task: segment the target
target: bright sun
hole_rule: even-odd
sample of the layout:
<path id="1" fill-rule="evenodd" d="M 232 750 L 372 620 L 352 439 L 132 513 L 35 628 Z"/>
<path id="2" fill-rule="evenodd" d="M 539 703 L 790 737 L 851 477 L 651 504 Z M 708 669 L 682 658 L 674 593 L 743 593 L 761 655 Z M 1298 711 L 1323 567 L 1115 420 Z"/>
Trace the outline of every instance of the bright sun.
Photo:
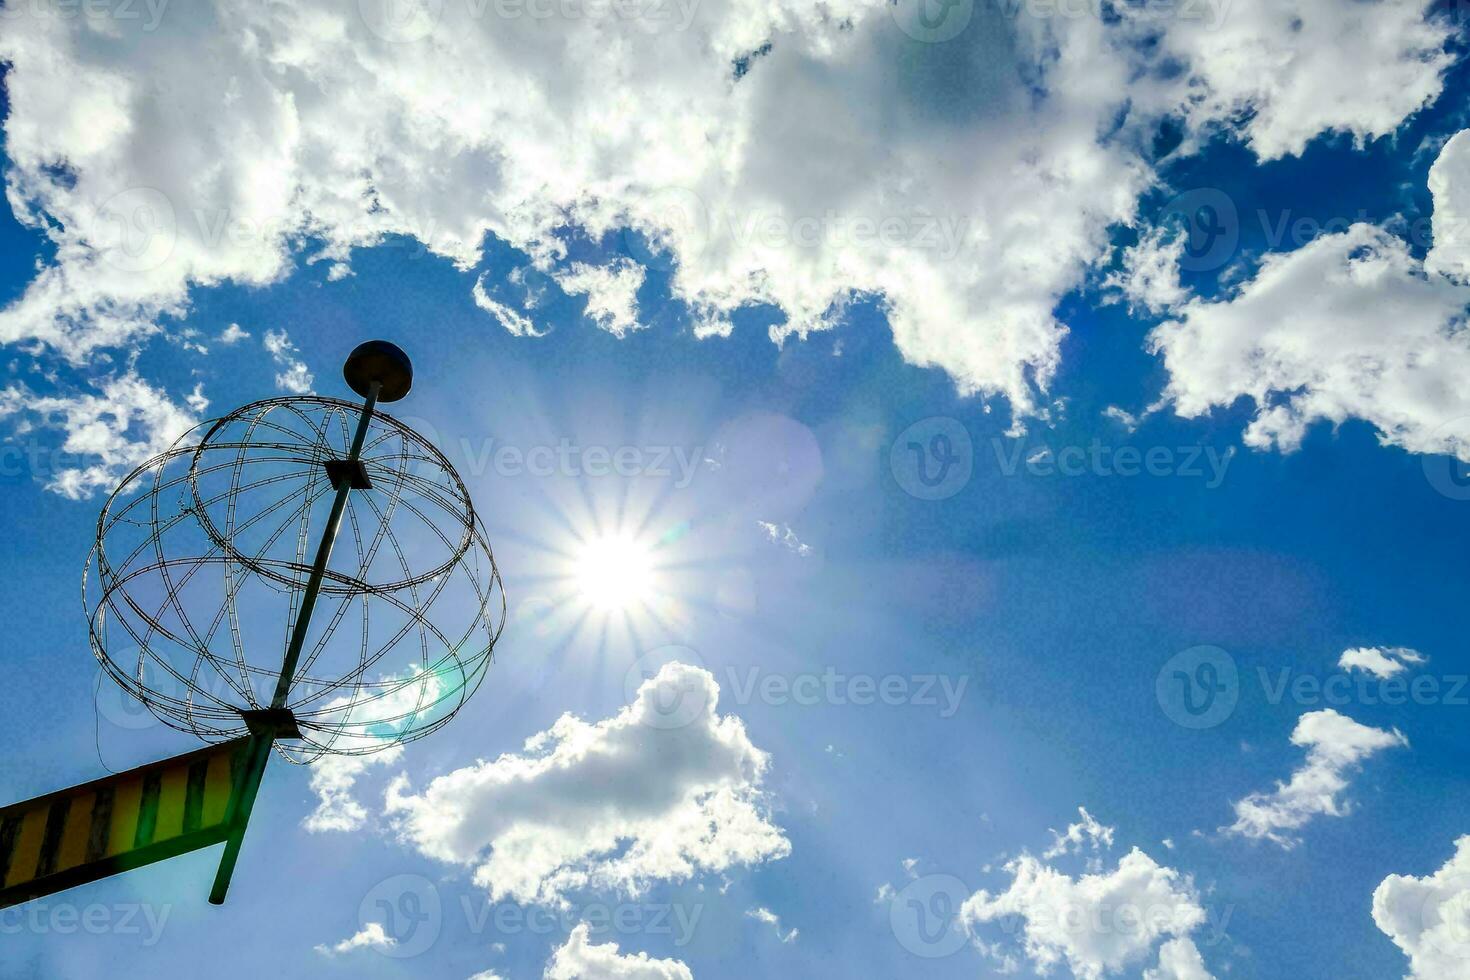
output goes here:
<path id="1" fill-rule="evenodd" d="M 627 610 L 646 604 L 653 596 L 653 573 L 651 556 L 647 548 L 625 536 L 609 536 L 590 541 L 578 557 L 576 577 L 581 595 L 593 605 L 607 611 Z"/>

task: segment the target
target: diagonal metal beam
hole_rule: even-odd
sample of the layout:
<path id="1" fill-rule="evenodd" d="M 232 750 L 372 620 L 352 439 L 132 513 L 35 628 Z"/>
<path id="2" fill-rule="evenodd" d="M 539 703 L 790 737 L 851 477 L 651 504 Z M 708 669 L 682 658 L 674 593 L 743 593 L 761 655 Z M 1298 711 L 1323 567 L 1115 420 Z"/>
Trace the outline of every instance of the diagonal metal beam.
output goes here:
<path id="1" fill-rule="evenodd" d="M 345 465 L 332 470 L 336 495 L 319 543 L 314 562 L 291 634 L 269 712 L 262 712 L 257 728 L 252 730 L 248 762 L 242 769 L 236 791 L 231 798 L 230 830 L 209 899 L 212 904 L 222 904 L 226 896 L 258 790 L 276 737 L 288 734 L 287 724 L 294 730 L 294 722 L 268 718 L 270 712 L 290 712 L 286 705 L 309 627 L 311 618 L 347 503 L 355 482 L 354 474 L 360 466 L 360 454 L 382 386 L 381 381 L 373 381 L 367 394 Z"/>

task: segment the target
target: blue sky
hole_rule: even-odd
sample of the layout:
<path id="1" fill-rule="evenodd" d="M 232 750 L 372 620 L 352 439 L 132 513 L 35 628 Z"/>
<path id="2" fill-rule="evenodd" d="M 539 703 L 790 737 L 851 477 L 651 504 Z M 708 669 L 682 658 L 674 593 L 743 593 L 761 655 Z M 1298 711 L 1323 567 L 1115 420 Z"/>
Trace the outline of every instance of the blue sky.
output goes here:
<path id="1" fill-rule="evenodd" d="M 438 81 L 453 113 L 393 89 L 368 160 L 344 118 L 340 162 L 322 163 L 329 115 L 365 111 L 328 83 L 302 84 L 341 40 L 321 23 L 243 23 L 166 8 L 151 32 L 115 9 L 99 22 L 63 18 L 48 5 L 10 4 L 5 160 L 12 207 L 0 209 L 1 475 L 0 613 L 9 630 L 0 796 L 15 801 L 197 746 L 98 680 L 77 587 L 107 487 L 190 422 L 297 389 L 348 398 L 339 364 L 362 339 L 391 339 L 415 359 L 416 388 L 392 413 L 428 435 L 465 478 L 501 566 L 510 613 L 486 682 L 448 728 L 347 776 L 346 794 L 323 798 L 315 767 L 271 765 L 227 906 L 205 904 L 217 848 L 83 887 L 1 915 L 0 973 L 44 978 L 198 970 L 231 976 L 638 977 L 836 976 L 1465 977 L 1466 783 L 1466 507 L 1466 265 L 1456 237 L 1470 172 L 1456 11 L 1374 3 L 1328 32 L 1332 5 L 1292 2 L 1297 30 L 1238 0 L 1216 30 L 1116 42 L 1125 55 L 1078 52 L 1120 21 L 975 20 L 951 38 L 927 37 L 900 13 L 854 5 L 844 30 L 801 7 L 772 25 L 738 5 L 700 8 L 717 54 L 771 36 L 741 77 L 688 95 L 727 168 L 681 169 L 681 116 L 649 89 L 644 120 L 583 90 L 582 42 L 500 58 L 488 78 L 527 86 L 512 109 Z M 479 65 L 454 37 L 450 2 L 420 36 L 350 35 L 383 77 Z M 907 242 L 872 246 L 850 222 L 895 214 L 912 237 L 936 214 L 973 231 L 956 259 Z M 243 213 L 280 184 L 291 224 L 199 242 L 200 199 Z M 667 65 L 624 67 L 609 92 L 703 77 L 688 32 L 652 32 Z M 1027 47 L 1038 30 L 1119 89 L 1094 119 L 1085 87 Z M 1014 151 L 1051 175 L 1055 203 L 1000 175 L 1011 119 L 1046 134 Z M 108 202 L 121 193 L 144 251 L 105 268 Z M 80 79 L 120 72 L 122 97 L 56 96 L 51 52 Z M 681 725 L 644 717 L 663 689 L 707 697 Z M 642 186 L 627 133 L 666 147 L 667 174 Z M 531 145 L 475 127 L 572 125 L 592 131 Z M 1265 51 L 1267 81 L 1239 92 L 1219 64 Z M 1010 84 L 987 75 L 999 49 L 1035 104 L 1003 109 Z M 360 164 L 377 201 L 352 205 L 339 177 Z M 288 100 L 304 135 L 285 149 L 268 144 Z M 838 129 L 869 115 L 892 125 L 871 144 Z M 693 202 L 708 211 L 693 230 L 652 218 Z M 125 428 L 98 405 L 130 380 Z M 155 233 L 143 192 L 170 206 L 165 243 Z M 186 55 L 192 43 L 228 53 L 220 73 Z M 766 154 L 731 149 L 739 137 L 792 143 Z M 540 171 L 546 146 L 565 149 L 566 175 Z M 511 22 L 471 21 L 476 44 Z M 87 908 L 103 925 L 68 927 Z M 622 450 L 623 474 L 598 469 Z"/>

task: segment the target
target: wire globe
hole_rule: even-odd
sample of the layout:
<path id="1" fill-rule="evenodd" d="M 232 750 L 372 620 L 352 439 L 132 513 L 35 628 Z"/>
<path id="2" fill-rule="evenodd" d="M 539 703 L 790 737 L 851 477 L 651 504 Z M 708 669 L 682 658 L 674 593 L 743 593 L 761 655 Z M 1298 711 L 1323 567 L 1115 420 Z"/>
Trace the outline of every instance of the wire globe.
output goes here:
<path id="1" fill-rule="evenodd" d="M 198 427 L 126 477 L 102 509 L 82 588 L 93 652 L 106 672 L 166 724 L 210 741 L 228 740 L 248 733 L 241 711 L 269 707 L 335 489 L 323 464 L 346 458 L 362 408 L 338 399 L 306 396 L 262 400 Z M 302 739 L 276 742 L 277 751 L 292 762 L 310 762 L 324 754 L 365 755 L 421 737 L 446 724 L 482 682 L 505 618 L 505 598 L 495 560 L 465 486 L 447 459 L 425 439 L 387 414 L 374 413 L 360 455 L 372 487 L 351 491 L 285 706 L 294 712 Z"/>

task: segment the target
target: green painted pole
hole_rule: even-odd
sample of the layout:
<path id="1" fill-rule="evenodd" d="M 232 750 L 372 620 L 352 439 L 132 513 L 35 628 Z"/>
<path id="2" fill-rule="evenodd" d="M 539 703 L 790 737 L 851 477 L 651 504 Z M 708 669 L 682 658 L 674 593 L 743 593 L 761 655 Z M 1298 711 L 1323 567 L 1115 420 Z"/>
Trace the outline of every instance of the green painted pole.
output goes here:
<path id="1" fill-rule="evenodd" d="M 241 769 L 230 798 L 228 821 L 230 829 L 216 877 L 209 898 L 211 904 L 220 905 L 224 902 L 243 840 L 244 831 L 251 813 L 273 742 L 271 737 L 252 733 Z"/>
<path id="2" fill-rule="evenodd" d="M 328 520 L 323 532 L 290 639 L 271 704 L 272 709 L 285 708 L 314 608 L 351 490 L 350 475 L 343 473 L 337 478 L 336 493 Z M 274 731 L 252 733 L 250 749 L 231 798 L 231 828 L 209 898 L 210 903 L 218 905 L 224 902 L 246 829 L 274 741 Z M 366 398 L 347 460 L 351 463 L 358 461 L 382 383 L 374 380 Z"/>

